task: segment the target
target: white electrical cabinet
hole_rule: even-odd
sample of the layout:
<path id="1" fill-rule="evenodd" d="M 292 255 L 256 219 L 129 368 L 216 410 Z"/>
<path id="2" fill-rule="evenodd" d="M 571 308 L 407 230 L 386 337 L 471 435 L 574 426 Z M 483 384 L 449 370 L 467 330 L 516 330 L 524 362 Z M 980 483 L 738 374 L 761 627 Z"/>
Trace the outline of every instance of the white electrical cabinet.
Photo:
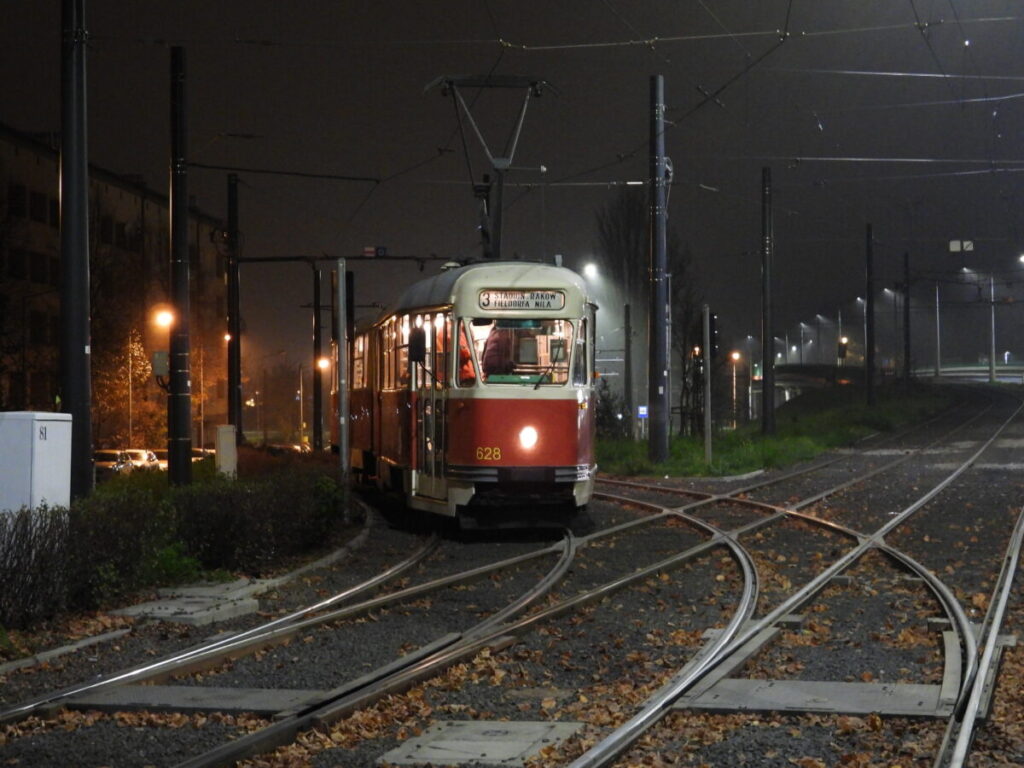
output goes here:
<path id="1" fill-rule="evenodd" d="M 35 508 L 45 503 L 49 506 L 69 506 L 72 418 L 70 414 L 45 412 L 0 412 L 0 513 L 17 510 L 24 506 Z"/>

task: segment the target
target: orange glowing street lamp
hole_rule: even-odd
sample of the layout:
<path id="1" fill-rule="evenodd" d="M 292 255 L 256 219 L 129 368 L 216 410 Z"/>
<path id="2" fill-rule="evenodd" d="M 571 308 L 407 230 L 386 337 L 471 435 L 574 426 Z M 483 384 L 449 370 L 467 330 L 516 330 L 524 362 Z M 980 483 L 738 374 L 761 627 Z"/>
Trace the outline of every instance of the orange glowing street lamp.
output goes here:
<path id="1" fill-rule="evenodd" d="M 154 321 L 157 326 L 161 328 L 168 329 L 174 324 L 175 318 L 174 313 L 170 310 L 165 308 L 163 309 L 158 309 L 154 315 Z"/>

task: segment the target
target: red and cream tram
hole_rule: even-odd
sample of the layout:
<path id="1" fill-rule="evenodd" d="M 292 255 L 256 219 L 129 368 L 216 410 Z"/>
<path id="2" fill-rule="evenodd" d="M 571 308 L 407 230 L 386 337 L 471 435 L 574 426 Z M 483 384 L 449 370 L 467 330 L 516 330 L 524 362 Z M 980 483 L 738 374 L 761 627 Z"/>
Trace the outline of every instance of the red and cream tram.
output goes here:
<path id="1" fill-rule="evenodd" d="M 596 308 L 580 275 L 561 267 L 525 262 L 493 262 L 454 267 L 410 287 L 398 302 L 367 330 L 357 333 L 350 346 L 350 440 L 352 469 L 358 479 L 403 494 L 409 507 L 451 516 L 474 516 L 484 523 L 501 513 L 501 505 L 534 508 L 543 503 L 582 508 L 592 495 L 595 473 L 593 359 Z"/>

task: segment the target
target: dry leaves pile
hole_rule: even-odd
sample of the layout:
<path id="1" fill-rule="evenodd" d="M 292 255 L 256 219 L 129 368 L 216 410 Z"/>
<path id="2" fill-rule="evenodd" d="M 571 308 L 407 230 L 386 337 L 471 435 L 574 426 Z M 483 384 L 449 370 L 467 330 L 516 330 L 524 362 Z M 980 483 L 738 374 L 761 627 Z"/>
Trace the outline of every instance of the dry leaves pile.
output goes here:
<path id="1" fill-rule="evenodd" d="M 118 712 L 111 714 L 94 711 L 75 711 L 62 709 L 51 718 L 31 717 L 16 723 L 0 727 L 0 747 L 19 738 L 30 737 L 50 731 L 72 732 L 103 722 L 111 722 L 121 727 L 138 728 L 142 727 L 179 729 L 187 726 L 198 729 L 214 723 L 239 729 L 244 732 L 251 732 L 267 726 L 269 722 L 264 719 L 247 715 L 231 715 L 218 713 L 187 715 L 180 713 Z"/>

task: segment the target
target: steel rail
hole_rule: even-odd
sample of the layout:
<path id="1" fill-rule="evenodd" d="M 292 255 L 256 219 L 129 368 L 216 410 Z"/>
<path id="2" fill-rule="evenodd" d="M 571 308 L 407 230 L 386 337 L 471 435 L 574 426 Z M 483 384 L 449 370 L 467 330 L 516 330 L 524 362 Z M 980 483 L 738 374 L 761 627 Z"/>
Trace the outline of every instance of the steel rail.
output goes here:
<path id="1" fill-rule="evenodd" d="M 177 768 L 204 768 L 216 765 L 226 765 L 233 761 L 265 751 L 293 739 L 299 731 L 317 725 L 331 722 L 386 695 L 402 691 L 419 681 L 458 661 L 529 627 L 599 600 L 627 586 L 680 565 L 718 546 L 737 547 L 736 543 L 723 534 L 717 535 L 695 546 L 588 591 L 572 597 L 504 626 L 493 625 L 487 632 L 470 631 L 435 654 L 418 660 L 367 685 L 302 711 L 293 718 L 221 746 L 203 756 L 180 764 Z M 646 502 L 631 502 L 663 513 L 636 521 L 631 521 L 587 536 L 587 541 L 617 533 L 637 525 L 680 515 Z M 693 518 L 694 524 L 707 530 L 715 527 Z"/>
<path id="2" fill-rule="evenodd" d="M 271 636 L 283 626 L 294 626 L 300 618 L 342 601 L 356 596 L 400 575 L 424 560 L 440 543 L 435 533 L 420 548 L 398 563 L 365 581 L 344 590 L 320 602 L 245 631 L 220 637 L 152 662 L 146 663 L 92 682 L 69 687 L 40 698 L 0 711 L 0 724 L 15 721 L 31 715 L 35 711 L 66 699 L 105 687 L 128 682 L 147 679 L 174 667 L 183 665 L 198 658 L 219 652 L 225 653 L 266 636 Z"/>
<path id="3" fill-rule="evenodd" d="M 43 697 L 0 711 L 0 724 L 24 718 L 45 707 L 53 706 L 69 698 L 110 686 L 132 682 L 140 682 L 181 671 L 189 665 L 209 664 L 221 656 L 226 657 L 261 644 L 267 646 L 282 642 L 294 634 L 321 624 L 342 620 L 398 602 L 406 601 L 435 590 L 480 578 L 494 571 L 510 567 L 560 551 L 564 546 L 563 541 L 544 548 L 394 592 L 308 619 L 295 620 L 343 599 L 337 596 L 246 631 L 195 646 L 185 651 L 87 683 L 66 688 Z M 401 573 L 420 562 L 436 548 L 439 541 L 436 534 L 419 550 L 404 561 L 369 580 L 338 594 L 348 597 L 361 593 Z M 638 525 L 651 524 L 657 516 L 625 522 L 590 534 L 579 541 L 586 542 L 612 535 Z"/>
<path id="4" fill-rule="evenodd" d="M 982 634 L 984 647 L 977 673 L 972 682 L 962 717 L 948 730 L 943 742 L 943 747 L 934 764 L 935 768 L 963 768 L 975 733 L 977 718 L 989 671 L 993 665 L 993 659 L 1015 573 L 1019 562 L 1024 532 L 1024 508 L 1017 519 L 1007 550 L 984 624 L 986 629 Z M 956 737 L 950 753 L 948 747 L 952 731 L 956 731 Z"/>
<path id="5" fill-rule="evenodd" d="M 549 572 L 526 592 L 500 611 L 484 619 L 466 631 L 444 637 L 433 643 L 434 650 L 423 657 L 415 656 L 406 661 L 393 662 L 378 673 L 372 672 L 333 690 L 320 700 L 309 704 L 266 727 L 179 763 L 175 768 L 202 768 L 225 765 L 289 742 L 298 732 L 315 724 L 326 710 L 353 699 L 364 700 L 382 689 L 394 687 L 396 680 L 404 681 L 422 676 L 425 670 L 432 672 L 485 646 L 505 632 L 498 626 L 510 612 L 521 611 L 549 591 L 566 572 L 575 558 L 577 547 L 572 532 L 566 529 L 559 545 L 562 555 Z"/>
<path id="6" fill-rule="evenodd" d="M 680 696 L 764 629 L 798 608 L 814 596 L 835 577 L 850 567 L 868 552 L 876 548 L 893 551 L 884 541 L 885 535 L 908 519 L 929 501 L 939 494 L 971 466 L 1024 408 L 1022 403 L 997 429 L 980 448 L 942 481 L 872 534 L 862 539 L 855 548 L 846 553 L 758 621 L 748 625 L 717 656 L 706 658 L 701 663 L 683 671 L 645 704 L 637 714 L 571 763 L 568 768 L 600 768 L 611 763 L 648 728 L 663 717 Z M 976 643 L 968 623 L 967 631 L 962 634 L 962 642 L 965 648 L 967 671 L 962 680 L 972 679 L 977 667 L 976 654 Z M 958 605 L 956 599 L 943 588 L 954 604 Z M 962 687 L 960 697 L 967 690 Z"/>

